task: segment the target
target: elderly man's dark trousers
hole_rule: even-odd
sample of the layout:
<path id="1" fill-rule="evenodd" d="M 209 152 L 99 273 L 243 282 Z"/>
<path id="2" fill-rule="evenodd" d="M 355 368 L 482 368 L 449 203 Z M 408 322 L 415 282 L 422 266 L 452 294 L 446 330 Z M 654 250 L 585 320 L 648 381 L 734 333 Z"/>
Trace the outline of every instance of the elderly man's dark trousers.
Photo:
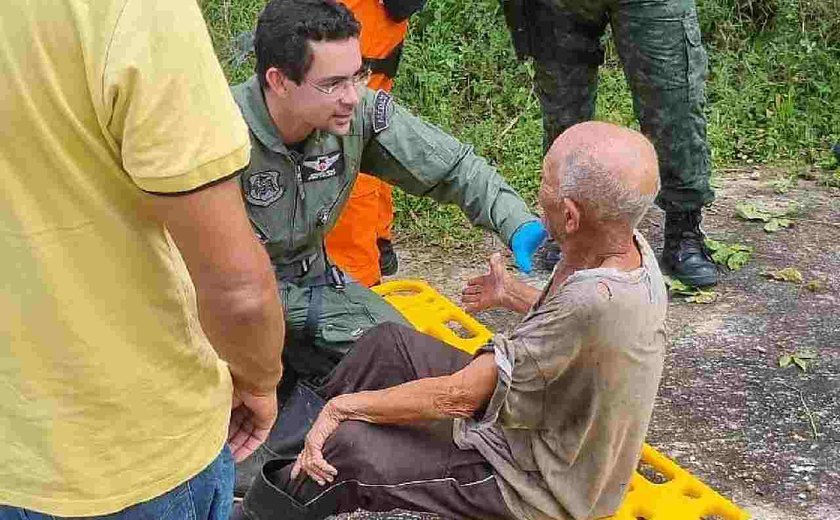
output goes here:
<path id="1" fill-rule="evenodd" d="M 709 185 L 710 163 L 704 111 L 707 56 L 702 44 L 694 0 L 530 0 L 526 3 L 532 11 L 521 17 L 525 36 L 518 40 L 518 52 L 534 57 L 536 90 L 542 105 L 546 148 L 567 128 L 594 117 L 599 65 L 604 61 L 602 38 L 608 23 L 633 96 L 634 108 L 644 134 L 652 140 L 658 154 L 662 187 L 657 203 L 666 211 L 694 211 L 713 201 L 714 195 Z"/>
<path id="2" fill-rule="evenodd" d="M 502 519 L 512 517 L 504 503 L 491 467 L 477 451 L 459 449 L 453 442 L 453 420 L 421 422 L 411 426 L 385 426 L 356 421 L 344 421 L 326 443 L 323 455 L 339 472 L 334 482 L 321 487 L 308 477 L 289 480 L 291 465 L 280 460 L 267 464 L 252 486 L 243 503 L 244 512 L 250 520 L 312 518 L 323 518 L 334 514 L 362 509 L 370 511 L 388 511 L 394 509 L 429 512 L 448 518 Z M 326 399 L 342 394 L 387 388 L 421 378 L 449 375 L 466 366 L 472 357 L 435 339 L 403 326 L 389 323 L 374 327 L 358 340 L 356 347 L 343 359 L 319 393 Z"/>

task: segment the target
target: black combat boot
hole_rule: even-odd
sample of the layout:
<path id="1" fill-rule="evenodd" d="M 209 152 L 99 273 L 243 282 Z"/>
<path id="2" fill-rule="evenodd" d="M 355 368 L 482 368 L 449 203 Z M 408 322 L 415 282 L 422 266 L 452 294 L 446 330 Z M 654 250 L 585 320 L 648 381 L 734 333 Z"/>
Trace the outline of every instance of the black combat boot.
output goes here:
<path id="1" fill-rule="evenodd" d="M 685 212 L 667 212 L 666 216 L 664 246 L 660 264 L 664 272 L 686 284 L 697 287 L 711 286 L 718 283 L 719 273 L 718 269 L 711 258 L 709 252 L 704 243 L 705 236 L 700 228 L 701 217 L 701 209 Z"/>
<path id="2" fill-rule="evenodd" d="M 380 255 L 379 261 L 381 274 L 385 276 L 391 276 L 397 273 L 398 267 L 398 259 L 391 240 L 381 239 L 377 239 L 377 245 Z"/>

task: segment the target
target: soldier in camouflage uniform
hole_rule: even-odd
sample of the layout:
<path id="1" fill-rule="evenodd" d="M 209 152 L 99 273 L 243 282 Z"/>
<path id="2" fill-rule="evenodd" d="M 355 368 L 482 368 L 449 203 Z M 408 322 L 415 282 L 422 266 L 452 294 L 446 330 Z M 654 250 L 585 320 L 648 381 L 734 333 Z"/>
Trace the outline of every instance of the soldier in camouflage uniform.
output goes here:
<path id="1" fill-rule="evenodd" d="M 643 131 L 654 144 L 659 158 L 662 188 L 656 203 L 666 211 L 665 238 L 662 261 L 663 268 L 682 281 L 697 286 L 714 285 L 718 279 L 718 272 L 705 249 L 700 224 L 702 207 L 711 203 L 715 197 L 709 184 L 710 162 L 706 131 L 704 83 L 707 69 L 707 55 L 702 45 L 695 0 L 502 0 L 518 56 L 533 56 L 535 67 L 535 86 L 542 104 L 546 148 L 563 131 L 576 123 L 592 119 L 595 109 L 598 69 L 604 58 L 602 37 L 609 23 L 632 92 L 635 110 Z"/>

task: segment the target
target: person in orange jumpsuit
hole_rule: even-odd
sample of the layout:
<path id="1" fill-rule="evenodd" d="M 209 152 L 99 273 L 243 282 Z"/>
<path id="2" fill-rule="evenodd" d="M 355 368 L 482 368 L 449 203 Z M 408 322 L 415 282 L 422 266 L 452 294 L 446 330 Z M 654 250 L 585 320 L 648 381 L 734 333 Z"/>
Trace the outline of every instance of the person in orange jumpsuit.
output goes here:
<path id="1" fill-rule="evenodd" d="M 362 284 L 369 287 L 379 283 L 382 275 L 393 275 L 397 269 L 397 258 L 391 245 L 393 216 L 392 186 L 377 178 L 361 172 L 354 185 L 348 203 L 333 229 L 325 238 L 328 254 L 332 261 Z M 339 0 L 350 9 L 361 24 L 360 42 L 362 55 L 373 73 L 368 83 L 369 89 L 390 91 L 399 61 L 410 15 L 422 8 L 426 0 Z"/>

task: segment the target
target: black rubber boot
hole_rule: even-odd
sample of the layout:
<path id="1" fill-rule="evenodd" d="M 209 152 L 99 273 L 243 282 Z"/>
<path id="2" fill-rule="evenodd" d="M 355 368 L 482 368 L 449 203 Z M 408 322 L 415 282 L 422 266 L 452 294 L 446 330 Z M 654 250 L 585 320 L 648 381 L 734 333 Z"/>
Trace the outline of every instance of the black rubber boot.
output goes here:
<path id="1" fill-rule="evenodd" d="M 712 260 L 709 252 L 704 243 L 705 236 L 700 227 L 702 217 L 700 209 L 694 211 L 684 212 L 666 212 L 665 235 L 662 257 L 660 264 L 664 272 L 686 284 L 696 287 L 712 286 L 719 282 L 719 270 Z"/>
<path id="2" fill-rule="evenodd" d="M 397 273 L 398 267 L 398 258 L 394 250 L 392 242 L 390 240 L 382 239 L 377 239 L 377 246 L 379 250 L 379 261 L 381 274 L 385 276 L 391 276 Z"/>
<path id="3" fill-rule="evenodd" d="M 316 516 L 311 515 L 307 508 L 284 490 L 276 485 L 279 481 L 278 476 L 283 468 L 295 462 L 295 458 L 279 458 L 266 463 L 261 469 L 243 501 L 234 505 L 230 520 L 268 520 L 272 519 L 293 520 L 308 520 Z M 301 476 L 296 483 L 302 482 L 306 477 Z"/>

